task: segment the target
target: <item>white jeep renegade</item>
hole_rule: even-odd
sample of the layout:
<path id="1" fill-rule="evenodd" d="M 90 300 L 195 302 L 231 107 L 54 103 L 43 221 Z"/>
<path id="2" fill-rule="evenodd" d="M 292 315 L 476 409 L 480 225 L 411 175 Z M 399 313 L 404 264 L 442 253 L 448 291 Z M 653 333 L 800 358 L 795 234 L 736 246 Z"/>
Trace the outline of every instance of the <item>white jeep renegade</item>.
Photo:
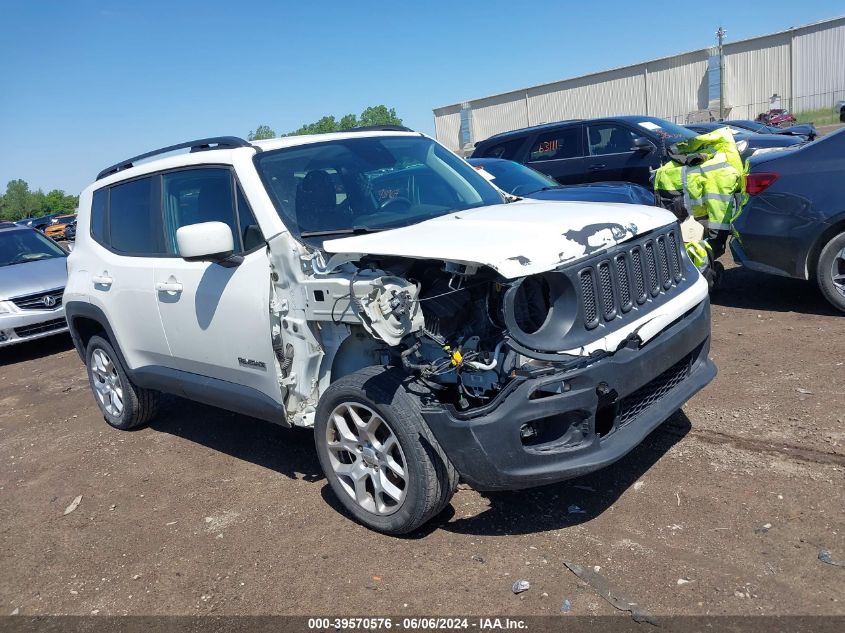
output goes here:
<path id="1" fill-rule="evenodd" d="M 162 391 L 288 426 L 313 427 L 318 457 L 331 487 L 350 514 L 374 530 L 400 534 L 414 529 L 442 511 L 461 480 L 480 490 L 518 489 L 572 478 L 617 461 L 716 375 L 708 356 L 710 327 L 707 285 L 683 252 L 679 227 L 671 213 L 647 206 L 507 199 L 467 163 L 426 136 L 403 128 L 385 128 L 251 142 L 232 137 L 205 139 L 150 152 L 105 169 L 81 195 L 76 246 L 69 258 L 65 308 L 74 342 L 86 366 L 94 396 L 109 425 L 130 429 L 153 418 Z"/>

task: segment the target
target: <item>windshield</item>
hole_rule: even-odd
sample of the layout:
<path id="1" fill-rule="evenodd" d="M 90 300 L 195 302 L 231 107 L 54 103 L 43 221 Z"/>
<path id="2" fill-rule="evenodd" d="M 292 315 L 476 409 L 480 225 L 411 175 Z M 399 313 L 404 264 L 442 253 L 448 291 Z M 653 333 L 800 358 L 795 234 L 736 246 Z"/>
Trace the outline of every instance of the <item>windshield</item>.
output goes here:
<path id="1" fill-rule="evenodd" d="M 0 266 L 6 266 L 44 259 L 49 259 L 66 256 L 65 251 L 52 241 L 34 230 L 15 230 L 11 231 L 0 232 Z"/>
<path id="2" fill-rule="evenodd" d="M 655 134 L 662 140 L 665 145 L 671 145 L 687 139 L 694 138 L 697 134 L 689 129 L 662 119 L 656 118 L 644 117 L 636 122 L 638 126 Z"/>
<path id="3" fill-rule="evenodd" d="M 409 225 L 452 212 L 487 205 L 504 203 L 502 197 L 484 178 L 465 162 L 429 138 L 418 136 L 385 136 L 341 139 L 264 152 L 255 156 L 255 164 L 279 215 L 294 235 L 304 238 L 372 231 Z"/>
<path id="4" fill-rule="evenodd" d="M 558 183 L 552 179 L 530 168 L 519 163 L 503 160 L 496 160 L 477 162 L 470 160 L 470 164 L 483 169 L 494 177 L 493 183 L 501 189 L 513 195 L 524 195 L 551 187 L 557 187 Z"/>

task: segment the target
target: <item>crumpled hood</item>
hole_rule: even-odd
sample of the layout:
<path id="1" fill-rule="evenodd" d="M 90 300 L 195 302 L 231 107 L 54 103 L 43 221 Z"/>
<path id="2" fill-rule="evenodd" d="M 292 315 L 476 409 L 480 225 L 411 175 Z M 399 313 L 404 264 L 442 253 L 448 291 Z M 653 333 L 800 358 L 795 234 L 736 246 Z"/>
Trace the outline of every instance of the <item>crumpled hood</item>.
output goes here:
<path id="1" fill-rule="evenodd" d="M 370 234 L 327 240 L 322 246 L 327 252 L 369 255 L 382 255 L 443 260 L 489 266 L 508 279 L 544 272 L 586 257 L 600 250 L 677 221 L 672 213 L 656 207 L 618 203 L 574 202 L 552 202 L 525 199 L 514 203 L 487 206 L 453 213 L 405 227 Z"/>
<path id="2" fill-rule="evenodd" d="M 55 258 L 40 260 L 0 267 L 0 300 L 37 293 L 64 287 L 67 279 L 67 261 L 65 257 L 55 257 Z"/>

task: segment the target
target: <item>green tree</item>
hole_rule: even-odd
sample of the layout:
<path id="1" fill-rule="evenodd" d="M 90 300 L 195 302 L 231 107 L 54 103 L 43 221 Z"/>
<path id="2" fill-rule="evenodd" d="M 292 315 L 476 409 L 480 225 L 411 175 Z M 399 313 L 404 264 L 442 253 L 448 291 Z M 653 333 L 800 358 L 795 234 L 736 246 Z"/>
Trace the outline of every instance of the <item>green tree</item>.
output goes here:
<path id="1" fill-rule="evenodd" d="M 339 122 L 338 126 L 339 130 L 346 130 L 360 126 L 356 114 L 347 114 L 342 117 Z"/>
<path id="2" fill-rule="evenodd" d="M 394 125 L 402 125 L 402 119 L 398 117 L 394 108 L 389 109 L 384 105 L 379 105 L 366 108 L 361 114 L 358 123 L 359 126 Z"/>
<path id="3" fill-rule="evenodd" d="M 4 210 L 6 218 L 14 221 L 27 217 L 33 208 L 33 204 L 32 193 L 29 189 L 28 183 L 21 179 L 9 181 L 4 198 Z"/>
<path id="4" fill-rule="evenodd" d="M 274 138 L 277 136 L 274 130 L 267 125 L 262 124 L 257 127 L 254 131 L 250 131 L 248 135 L 248 140 L 252 141 L 255 140 L 269 139 Z"/>
<path id="5" fill-rule="evenodd" d="M 384 105 L 366 107 L 359 117 L 354 114 L 347 114 L 341 117 L 339 121 L 332 115 L 323 116 L 315 122 L 305 124 L 295 130 L 283 135 L 285 136 L 329 133 L 364 126 L 391 125 L 402 125 L 402 119 L 398 117 L 394 108 L 388 108 Z M 254 131 L 249 131 L 248 140 L 256 140 L 264 138 L 272 138 L 277 135 L 269 126 L 261 125 Z"/>
<path id="6" fill-rule="evenodd" d="M 46 205 L 46 196 L 42 190 L 39 189 L 31 193 L 29 215 L 34 216 L 46 215 L 46 214 L 54 212 Z"/>

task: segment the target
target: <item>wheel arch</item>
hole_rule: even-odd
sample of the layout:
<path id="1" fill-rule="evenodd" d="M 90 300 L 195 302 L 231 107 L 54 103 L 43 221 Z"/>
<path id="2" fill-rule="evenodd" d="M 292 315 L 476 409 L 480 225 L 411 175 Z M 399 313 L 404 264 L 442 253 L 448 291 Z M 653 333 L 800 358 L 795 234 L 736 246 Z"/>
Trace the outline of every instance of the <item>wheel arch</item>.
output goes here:
<path id="1" fill-rule="evenodd" d="M 829 224 L 816 238 L 808 251 L 805 263 L 806 278 L 811 280 L 816 278 L 816 269 L 821 252 L 825 245 L 838 234 L 845 232 L 845 211 L 829 220 Z"/>
<path id="2" fill-rule="evenodd" d="M 86 363 L 86 350 L 89 342 L 93 336 L 99 335 L 107 339 L 114 349 L 126 372 L 130 374 L 131 372 L 105 313 L 98 307 L 89 303 L 73 301 L 65 304 L 65 315 L 69 327 L 69 331 L 75 347 L 83 363 Z"/>

